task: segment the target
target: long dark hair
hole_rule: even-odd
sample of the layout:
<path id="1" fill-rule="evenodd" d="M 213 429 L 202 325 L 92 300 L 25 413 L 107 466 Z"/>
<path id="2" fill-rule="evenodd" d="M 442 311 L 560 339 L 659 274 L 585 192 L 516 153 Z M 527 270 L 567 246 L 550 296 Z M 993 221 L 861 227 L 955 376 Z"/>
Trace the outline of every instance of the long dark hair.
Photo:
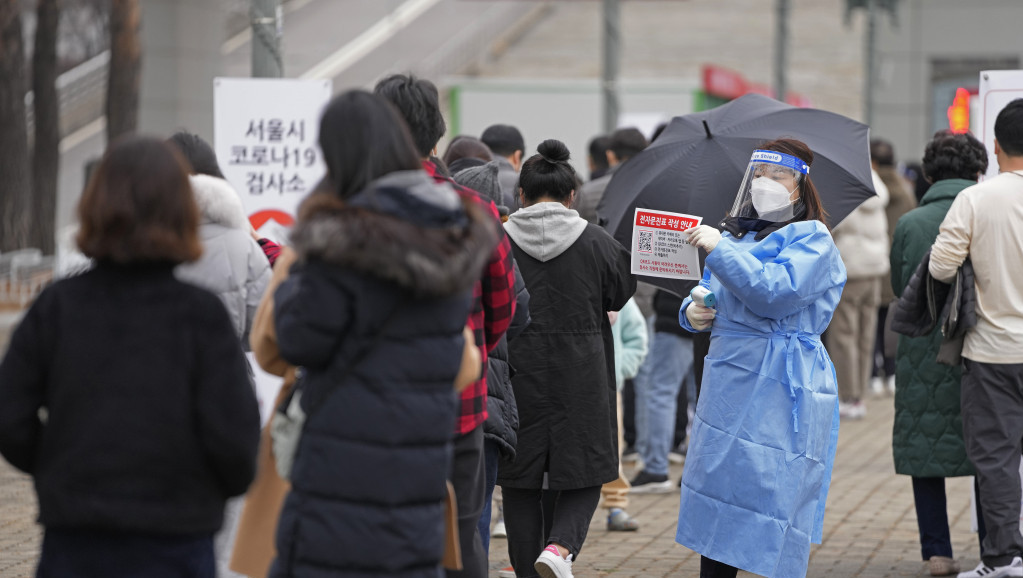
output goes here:
<path id="1" fill-rule="evenodd" d="M 824 209 L 818 192 L 811 179 L 809 174 L 803 176 L 799 183 L 800 199 L 806 209 L 802 216 L 797 216 L 792 221 L 818 220 L 830 229 L 828 222 L 828 214 Z M 766 143 L 756 148 L 787 154 L 796 157 L 812 167 L 814 155 L 809 147 L 801 141 L 789 138 L 780 138 Z"/>
<path id="2" fill-rule="evenodd" d="M 421 164 L 408 130 L 395 108 L 383 97 L 361 90 L 352 90 L 335 97 L 325 110 L 320 123 L 319 141 L 328 170 L 329 182 L 333 190 L 342 200 L 364 189 L 372 181 L 392 172 L 421 169 Z"/>

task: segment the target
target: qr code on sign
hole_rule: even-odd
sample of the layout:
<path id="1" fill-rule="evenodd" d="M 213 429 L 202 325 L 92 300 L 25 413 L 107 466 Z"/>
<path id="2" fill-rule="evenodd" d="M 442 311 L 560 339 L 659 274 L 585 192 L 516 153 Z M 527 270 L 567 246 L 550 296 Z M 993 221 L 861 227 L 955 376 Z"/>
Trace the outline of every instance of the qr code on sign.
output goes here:
<path id="1" fill-rule="evenodd" d="M 653 232 L 649 231 L 640 231 L 638 237 L 638 252 L 645 252 L 649 253 L 652 252 L 652 242 Z"/>

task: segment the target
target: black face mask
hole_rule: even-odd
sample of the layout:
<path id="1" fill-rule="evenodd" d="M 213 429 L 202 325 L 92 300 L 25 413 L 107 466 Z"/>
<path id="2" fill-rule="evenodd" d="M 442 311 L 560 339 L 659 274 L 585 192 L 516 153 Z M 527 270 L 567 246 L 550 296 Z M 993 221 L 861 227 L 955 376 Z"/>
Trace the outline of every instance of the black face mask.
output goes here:
<path id="1" fill-rule="evenodd" d="M 759 241 L 765 238 L 771 233 L 780 229 L 790 223 L 805 220 L 806 210 L 805 206 L 801 202 L 797 204 L 796 213 L 793 219 L 783 222 L 777 222 L 745 217 L 727 217 L 721 222 L 721 227 L 737 238 L 742 238 L 750 232 L 756 232 L 755 240 Z"/>

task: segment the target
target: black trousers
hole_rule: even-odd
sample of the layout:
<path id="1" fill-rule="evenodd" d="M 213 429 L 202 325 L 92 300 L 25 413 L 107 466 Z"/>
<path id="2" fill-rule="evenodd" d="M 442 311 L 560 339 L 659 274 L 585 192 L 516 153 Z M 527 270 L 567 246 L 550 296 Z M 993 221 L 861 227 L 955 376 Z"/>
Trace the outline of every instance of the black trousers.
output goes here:
<path id="1" fill-rule="evenodd" d="M 736 578 L 738 569 L 724 563 L 702 556 L 701 555 L 700 578 Z"/>
<path id="2" fill-rule="evenodd" d="M 601 486 L 573 490 L 554 491 L 538 489 L 521 489 L 502 487 L 509 554 L 512 565 L 518 578 L 537 576 L 533 565 L 537 558 L 548 544 L 554 543 L 564 547 L 577 559 L 587 534 L 591 520 L 599 502 Z M 553 515 L 545 521 L 541 498 L 546 494 L 554 500 Z M 549 532 L 545 527 L 545 522 L 549 522 Z"/>
<path id="3" fill-rule="evenodd" d="M 132 578 L 142 576 L 156 578 L 215 578 L 216 570 L 212 535 L 176 536 L 140 535 L 99 531 L 46 529 L 36 576 L 40 578 Z"/>
<path id="4" fill-rule="evenodd" d="M 459 538 L 463 565 L 463 570 L 459 571 L 446 570 L 447 578 L 487 578 L 489 566 L 488 556 L 483 547 L 478 525 L 484 506 L 486 490 L 485 485 L 486 474 L 485 470 L 483 426 L 479 425 L 473 431 L 455 438 L 451 478 L 456 494 L 458 517 Z"/>
<path id="5" fill-rule="evenodd" d="M 978 496 L 987 534 L 983 543 L 982 560 L 989 566 L 1009 565 L 1014 557 L 1023 555 L 1023 538 L 1019 530 L 1019 506 L 1021 499 L 1020 465 L 1023 435 L 1023 364 L 990 364 L 965 359 L 961 386 L 961 408 L 964 438 L 967 455 L 975 467 L 980 492 Z"/>

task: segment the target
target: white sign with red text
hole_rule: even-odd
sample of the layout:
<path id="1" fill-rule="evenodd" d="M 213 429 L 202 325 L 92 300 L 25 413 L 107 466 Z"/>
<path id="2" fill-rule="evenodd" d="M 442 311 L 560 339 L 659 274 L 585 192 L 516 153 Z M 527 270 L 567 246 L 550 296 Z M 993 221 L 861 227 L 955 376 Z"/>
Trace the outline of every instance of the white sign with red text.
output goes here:
<path id="1" fill-rule="evenodd" d="M 633 274 L 676 279 L 701 279 L 701 274 L 697 248 L 689 244 L 683 231 L 701 224 L 702 217 L 662 211 L 636 208 L 632 242 L 632 255 L 631 270 Z"/>
<path id="2" fill-rule="evenodd" d="M 976 135 L 986 147 L 989 160 L 988 169 L 983 178 L 990 178 L 998 175 L 1000 171 L 994 151 L 994 126 L 998 113 L 1011 101 L 1023 97 L 1023 70 L 998 70 L 980 72 L 979 92 L 978 96 L 980 100 L 980 134 Z"/>
<path id="3" fill-rule="evenodd" d="M 286 239 L 286 231 L 293 223 L 297 206 L 318 183 L 325 173 L 325 167 L 318 144 L 319 119 L 332 94 L 331 80 L 308 80 L 265 78 L 216 78 L 214 86 L 214 148 L 225 177 L 237 191 L 252 225 L 262 235 L 283 243 Z"/>

